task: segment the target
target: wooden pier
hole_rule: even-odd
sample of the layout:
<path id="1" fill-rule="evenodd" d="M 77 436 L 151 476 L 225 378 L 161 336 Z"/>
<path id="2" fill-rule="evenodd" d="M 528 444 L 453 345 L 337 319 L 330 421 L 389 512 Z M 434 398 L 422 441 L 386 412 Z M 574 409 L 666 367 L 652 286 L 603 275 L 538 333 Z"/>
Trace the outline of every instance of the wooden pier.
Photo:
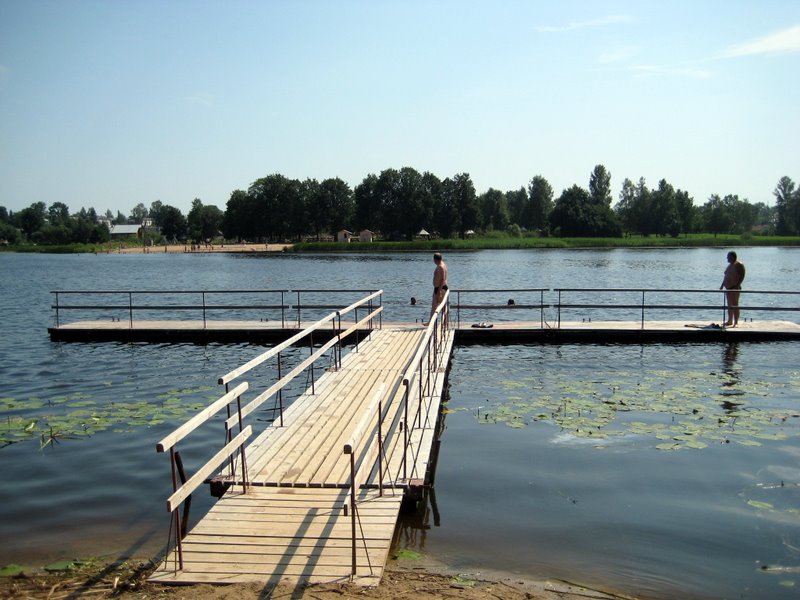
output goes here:
<path id="1" fill-rule="evenodd" d="M 247 443 L 253 427 L 246 420 L 280 391 L 284 379 L 294 377 L 329 351 L 336 357 L 341 340 L 334 337 L 281 380 L 245 404 L 242 400 L 251 387 L 239 379 L 296 339 L 291 340 L 219 379 L 229 392 L 158 444 L 158 451 L 171 453 L 175 467 L 176 445 L 203 421 L 233 402 L 236 406 L 226 421 L 228 444 L 191 478 L 173 479 L 175 491 L 168 501 L 177 543 L 150 579 L 162 583 L 224 583 L 239 582 L 278 583 L 351 581 L 365 585 L 377 585 L 383 572 L 404 493 L 426 483 L 453 339 L 444 304 L 429 326 L 372 328 L 370 335 L 328 369 L 269 426 Z M 225 465 L 213 484 L 227 488 L 211 510 L 183 538 L 179 507 L 192 491 L 219 471 L 219 464 Z M 366 326 L 374 313 L 343 331 L 345 337 Z"/>

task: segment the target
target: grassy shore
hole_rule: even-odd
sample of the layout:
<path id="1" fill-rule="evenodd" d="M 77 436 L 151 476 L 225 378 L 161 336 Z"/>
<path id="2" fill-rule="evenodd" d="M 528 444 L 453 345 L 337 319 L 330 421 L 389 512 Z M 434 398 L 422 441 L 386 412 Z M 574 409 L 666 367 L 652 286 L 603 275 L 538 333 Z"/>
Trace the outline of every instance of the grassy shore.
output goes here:
<path id="1" fill-rule="evenodd" d="M 365 253 L 450 250 L 527 249 L 649 248 L 765 246 L 769 247 L 788 246 L 800 246 L 800 237 L 790 236 L 763 236 L 723 234 L 718 235 L 694 234 L 676 237 L 640 236 L 629 236 L 618 238 L 515 237 L 503 234 L 465 239 L 442 239 L 364 243 L 314 242 L 287 244 L 241 243 L 216 242 L 211 245 L 199 245 L 194 248 L 189 244 L 143 246 L 135 240 L 109 242 L 104 244 L 76 244 L 57 246 L 36 245 L 0 246 L 0 251 L 36 253 L 119 253 L 245 252 L 342 252 Z"/>
<path id="2" fill-rule="evenodd" d="M 371 252 L 457 250 L 568 248 L 653 248 L 676 247 L 719 247 L 748 246 L 800 246 L 800 237 L 736 235 L 722 235 L 692 234 L 678 237 L 632 236 L 617 238 L 574 238 L 494 236 L 464 239 L 417 240 L 405 242 L 379 242 L 367 243 L 355 242 L 347 244 L 334 242 L 293 244 L 287 251 L 296 252 Z"/>

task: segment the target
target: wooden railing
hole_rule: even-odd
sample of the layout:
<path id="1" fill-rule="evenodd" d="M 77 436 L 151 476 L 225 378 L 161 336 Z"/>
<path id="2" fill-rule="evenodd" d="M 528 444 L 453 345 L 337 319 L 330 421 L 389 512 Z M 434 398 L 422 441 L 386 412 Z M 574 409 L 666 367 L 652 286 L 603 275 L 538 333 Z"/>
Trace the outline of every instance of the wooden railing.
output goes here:
<path id="1" fill-rule="evenodd" d="M 299 375 L 309 369 L 312 394 L 315 393 L 315 376 L 314 365 L 333 347 L 333 369 L 340 368 L 343 342 L 352 336 L 356 338 L 356 350 L 358 352 L 359 332 L 382 327 L 380 319 L 384 307 L 380 301 L 383 291 L 379 290 L 344 308 L 331 313 L 283 342 L 219 378 L 217 383 L 225 386 L 227 390 L 231 382 L 271 359 L 275 359 L 277 363 L 277 381 L 255 397 L 242 411 L 243 418 L 250 415 L 272 397 L 276 397 L 276 406 L 280 426 L 283 426 L 283 389 Z M 311 353 L 288 373 L 283 375 L 282 352 L 291 346 L 307 343 Z M 314 347 L 313 334 L 330 324 L 332 332 L 330 339 L 318 348 Z M 342 317 L 353 313 L 355 320 L 348 328 L 342 330 Z M 233 419 L 229 418 L 225 425 L 228 430 L 233 423 Z M 359 309 L 368 311 L 366 315 L 358 318 Z M 378 301 L 377 308 L 374 301 Z"/>
<path id="2" fill-rule="evenodd" d="M 363 534 L 360 539 L 358 534 L 360 522 L 357 501 L 360 490 L 367 484 L 371 475 L 377 479 L 378 495 L 383 496 L 384 482 L 388 475 L 393 487 L 397 485 L 408 486 L 415 475 L 425 475 L 408 472 L 409 459 L 414 457 L 413 439 L 415 430 L 435 425 L 431 420 L 431 402 L 425 403 L 424 399 L 430 396 L 439 378 L 445 376 L 441 367 L 443 363 L 446 337 L 449 325 L 449 290 L 432 316 L 414 355 L 403 374 L 387 394 L 384 384 L 374 394 L 367 411 L 354 429 L 353 433 L 343 449 L 343 453 L 349 457 L 350 467 L 349 491 L 343 502 L 343 509 L 351 518 L 351 549 L 352 555 L 351 576 L 355 577 L 357 570 L 357 548 L 359 540 L 366 546 Z M 385 474 L 388 468 L 386 444 L 397 436 L 402 439 L 402 460 L 399 473 Z M 402 394 L 402 407 L 395 411 L 391 411 L 391 404 Z M 387 424 L 387 417 L 394 412 L 392 422 Z"/>
<path id="3" fill-rule="evenodd" d="M 383 292 L 379 290 L 340 310 L 335 311 L 278 345 L 218 379 L 218 383 L 225 386 L 225 394 L 161 440 L 155 448 L 160 454 L 169 451 L 173 491 L 167 501 L 167 507 L 171 515 L 169 546 L 174 535 L 176 569 L 183 569 L 183 553 L 182 540 L 186 533 L 186 523 L 192 494 L 201 484 L 206 483 L 227 463 L 227 476 L 223 478 L 224 490 L 236 479 L 234 475 L 240 469 L 243 494 L 249 486 L 245 442 L 253 433 L 252 425 L 245 426 L 244 420 L 262 405 L 268 399 L 278 394 L 297 376 L 309 368 L 312 374 L 312 393 L 314 393 L 313 366 L 329 349 L 334 349 L 334 361 L 337 367 L 341 364 L 341 349 L 344 340 L 366 329 L 371 330 L 378 327 L 373 321 L 380 318 L 384 307 L 379 303 Z M 186 476 L 177 444 L 223 409 L 227 411 L 224 423 L 225 442 L 222 448 L 190 477 Z M 231 388 L 233 381 L 274 357 L 278 358 L 278 381 L 245 405 L 242 401 L 243 394 L 250 389 L 249 382 L 243 381 Z M 311 353 L 288 373 L 281 374 L 280 354 L 288 347 L 302 342 L 309 339 Z M 313 342 L 313 333 L 330 324 L 335 333 L 328 342 L 315 349 Z M 342 317 L 350 314 L 357 315 L 359 310 L 368 310 L 367 314 L 342 330 Z M 283 425 L 283 406 L 281 401 L 279 425 Z M 177 510 L 183 505 L 185 510 L 183 516 Z"/>
<path id="4" fill-rule="evenodd" d="M 238 454 L 242 477 L 242 489 L 245 494 L 248 486 L 246 462 L 245 442 L 252 434 L 252 427 L 240 428 L 239 434 L 233 437 L 210 459 L 191 476 L 187 478 L 177 444 L 224 408 L 228 409 L 229 415 L 231 405 L 235 403 L 239 416 L 241 412 L 241 396 L 249 387 L 246 381 L 233 388 L 156 444 L 156 452 L 163 453 L 169 451 L 171 468 L 173 492 L 167 500 L 167 508 L 171 515 L 169 547 L 173 533 L 175 538 L 176 558 L 176 569 L 183 569 L 183 551 L 182 540 L 185 535 L 192 492 L 201 485 L 227 461 L 232 461 L 234 456 Z M 177 511 L 185 502 L 185 510 L 183 516 Z M 239 421 L 241 426 L 241 415 Z"/>

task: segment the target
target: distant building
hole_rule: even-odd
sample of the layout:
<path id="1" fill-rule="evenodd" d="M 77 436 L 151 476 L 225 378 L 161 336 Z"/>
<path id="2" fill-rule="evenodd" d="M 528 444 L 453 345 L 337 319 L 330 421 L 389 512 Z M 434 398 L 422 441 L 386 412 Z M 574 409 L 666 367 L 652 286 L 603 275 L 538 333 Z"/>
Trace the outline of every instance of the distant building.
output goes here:
<path id="1" fill-rule="evenodd" d="M 110 233 L 111 237 L 137 236 L 139 231 L 142 226 L 138 224 L 128 225 L 130 224 L 115 224 L 110 227 Z"/>
<path id="2" fill-rule="evenodd" d="M 430 233 L 426 230 L 423 228 L 417 233 L 416 237 L 420 239 L 429 239 L 430 237 Z"/>
<path id="3" fill-rule="evenodd" d="M 337 242 L 341 242 L 348 243 L 350 242 L 350 239 L 353 234 L 352 232 L 345 230 L 340 230 L 337 234 Z"/>
<path id="4" fill-rule="evenodd" d="M 374 241 L 375 233 L 367 229 L 363 229 L 359 234 L 359 242 L 370 243 Z"/>

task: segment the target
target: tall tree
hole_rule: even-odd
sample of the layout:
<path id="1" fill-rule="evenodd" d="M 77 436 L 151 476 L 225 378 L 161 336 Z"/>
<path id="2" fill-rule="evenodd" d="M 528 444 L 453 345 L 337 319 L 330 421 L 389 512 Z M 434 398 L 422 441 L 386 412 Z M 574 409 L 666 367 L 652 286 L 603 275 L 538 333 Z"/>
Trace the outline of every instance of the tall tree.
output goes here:
<path id="1" fill-rule="evenodd" d="M 46 206 L 44 202 L 37 202 L 32 204 L 28 207 L 19 211 L 14 215 L 17 226 L 29 237 L 35 232 L 41 229 L 45 225 Z"/>
<path id="2" fill-rule="evenodd" d="M 537 230 L 545 233 L 549 226 L 549 218 L 550 214 L 553 209 L 553 189 L 547 180 L 542 175 L 537 175 L 532 178 L 528 186 L 529 206 L 528 214 L 523 224 L 531 230 Z"/>
<path id="3" fill-rule="evenodd" d="M 378 176 L 369 173 L 354 190 L 355 212 L 355 227 L 359 230 L 367 229 L 376 230 L 381 227 L 382 217 L 381 219 L 382 211 L 381 199 L 377 193 Z"/>
<path id="4" fill-rule="evenodd" d="M 557 230 L 560 236 L 589 237 L 615 237 L 621 235 L 621 226 L 616 216 L 608 205 L 600 204 L 593 200 L 588 191 L 574 184 L 571 188 L 564 190 L 558 199 L 550 216 L 550 223 L 553 230 Z"/>
<path id="5" fill-rule="evenodd" d="M 131 210 L 130 217 L 130 221 L 137 224 L 141 224 L 148 215 L 148 211 L 144 204 L 140 202 Z"/>
<path id="6" fill-rule="evenodd" d="M 659 181 L 659 187 L 651 193 L 649 217 L 652 223 L 654 233 L 661 235 L 670 235 L 676 238 L 680 232 L 681 224 L 677 208 L 676 197 L 674 188 L 664 179 Z"/>
<path id="7" fill-rule="evenodd" d="M 773 193 L 776 199 L 777 223 L 776 230 L 779 235 L 797 235 L 800 231 L 800 197 L 795 191 L 795 182 L 787 176 L 783 176 L 779 181 Z"/>
<path id="8" fill-rule="evenodd" d="M 509 223 L 509 213 L 505 195 L 501 191 L 491 188 L 486 192 L 479 196 L 479 204 L 481 208 L 482 220 L 484 228 L 488 230 L 495 230 L 504 231 L 507 227 Z"/>
<path id="9" fill-rule="evenodd" d="M 702 208 L 703 221 L 705 230 L 714 234 L 715 238 L 720 233 L 726 233 L 730 230 L 732 222 L 730 213 L 722 199 L 718 194 L 712 194 Z"/>
<path id="10" fill-rule="evenodd" d="M 611 175 L 602 164 L 597 164 L 590 175 L 589 188 L 590 201 L 594 204 L 602 206 L 610 206 L 612 200 L 611 193 Z"/>
<path id="11" fill-rule="evenodd" d="M 66 225 L 69 221 L 70 215 L 68 206 L 61 202 L 53 202 L 48 209 L 48 219 L 51 226 Z"/>
<path id="12" fill-rule="evenodd" d="M 505 193 L 509 216 L 509 222 L 527 228 L 527 217 L 529 212 L 528 199 L 528 194 L 523 186 L 519 190 L 509 191 Z"/>
<path id="13" fill-rule="evenodd" d="M 187 224 L 186 219 L 180 210 L 172 206 L 167 205 L 163 206 L 161 230 L 162 235 L 168 240 L 185 240 L 187 233 Z"/>
<path id="14" fill-rule="evenodd" d="M 339 178 L 330 178 L 321 182 L 310 211 L 310 216 L 316 233 L 327 232 L 332 235 L 348 226 L 353 212 L 353 205 L 352 192 L 346 182 Z"/>
<path id="15" fill-rule="evenodd" d="M 152 219 L 153 223 L 156 227 L 160 227 L 161 223 L 163 204 L 160 200 L 152 201 L 150 208 L 148 212 L 148 216 Z"/>
<path id="16" fill-rule="evenodd" d="M 260 236 L 258 229 L 252 216 L 255 209 L 255 201 L 250 197 L 248 193 L 242 190 L 235 190 L 231 194 L 227 203 L 222 225 L 222 230 L 226 238 L 235 239 L 240 242 L 244 240 L 257 240 Z"/>

